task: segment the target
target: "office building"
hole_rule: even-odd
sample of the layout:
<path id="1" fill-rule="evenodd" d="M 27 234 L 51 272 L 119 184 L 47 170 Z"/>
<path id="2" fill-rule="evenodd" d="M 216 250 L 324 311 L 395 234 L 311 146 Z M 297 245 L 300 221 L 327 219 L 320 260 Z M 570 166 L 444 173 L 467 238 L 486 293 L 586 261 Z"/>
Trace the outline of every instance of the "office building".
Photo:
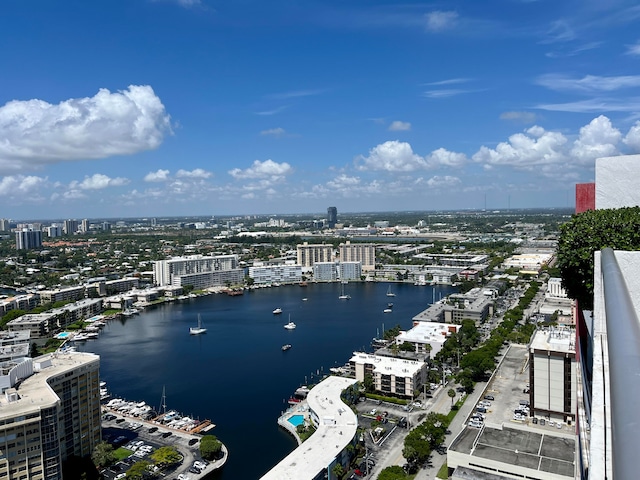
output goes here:
<path id="1" fill-rule="evenodd" d="M 194 255 L 185 257 L 178 257 L 167 260 L 158 261 L 154 262 L 154 281 L 157 286 L 164 286 L 171 285 L 181 287 L 189 285 L 197 289 L 203 289 L 230 284 L 234 285 L 244 283 L 244 271 L 240 268 L 237 255 L 228 255 L 210 256 Z"/>
<path id="2" fill-rule="evenodd" d="M 15 232 L 16 238 L 16 250 L 28 250 L 40 248 L 42 247 L 42 232 L 38 230 L 23 229 Z"/>
<path id="3" fill-rule="evenodd" d="M 352 244 L 349 240 L 347 242 L 339 245 L 339 254 L 341 262 L 360 262 L 362 267 L 362 271 L 366 272 L 375 270 L 375 245 L 371 244 L 359 243 Z"/>
<path id="4" fill-rule="evenodd" d="M 39 480 L 62 479 L 62 462 L 73 456 L 82 457 L 90 455 L 101 438 L 99 379 L 99 357 L 93 353 L 52 353 L 35 359 L 24 358 L 2 363 L 2 374 L 0 378 L 0 436 L 3 440 L 0 450 L 0 478 Z"/>
<path id="5" fill-rule="evenodd" d="M 327 222 L 328 228 L 335 228 L 337 221 L 337 208 L 335 207 L 329 207 L 327 210 Z"/>
<path id="6" fill-rule="evenodd" d="M 308 242 L 303 242 L 305 243 L 297 245 L 297 264 L 299 265 L 304 269 L 310 270 L 316 262 L 333 262 L 333 248 L 331 245 L 319 244 L 308 244 Z"/>

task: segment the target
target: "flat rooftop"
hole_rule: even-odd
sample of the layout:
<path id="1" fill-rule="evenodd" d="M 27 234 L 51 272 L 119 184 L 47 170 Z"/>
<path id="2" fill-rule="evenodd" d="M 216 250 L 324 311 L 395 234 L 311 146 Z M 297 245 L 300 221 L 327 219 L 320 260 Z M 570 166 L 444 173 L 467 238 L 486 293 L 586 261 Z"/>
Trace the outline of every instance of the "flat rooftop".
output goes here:
<path id="1" fill-rule="evenodd" d="M 311 389 L 307 397 L 307 401 L 311 412 L 318 416 L 319 422 L 316 432 L 263 476 L 261 480 L 312 480 L 324 469 L 330 466 L 335 458 L 354 438 L 357 430 L 357 416 L 340 398 L 341 392 L 352 384 L 357 383 L 355 379 L 334 376 L 330 376 Z"/>
<path id="2" fill-rule="evenodd" d="M 358 364 L 372 364 L 374 367 L 374 372 L 386 375 L 393 375 L 397 377 L 405 377 L 412 376 L 423 368 L 426 363 L 419 361 L 406 359 L 402 358 L 390 357 L 360 352 L 354 352 L 354 356 L 349 361 Z"/>
<path id="3" fill-rule="evenodd" d="M 429 343 L 433 342 L 442 343 L 446 340 L 451 333 L 459 330 L 460 326 L 458 325 L 433 322 L 426 322 L 422 321 L 417 323 L 410 330 L 400 333 L 397 338 L 398 343 L 401 343 L 405 341 L 415 343 Z"/>
<path id="4" fill-rule="evenodd" d="M 558 352 L 575 354 L 575 330 L 568 328 L 549 328 L 551 329 L 539 330 L 535 333 L 529 348 L 533 351 L 538 350 Z"/>

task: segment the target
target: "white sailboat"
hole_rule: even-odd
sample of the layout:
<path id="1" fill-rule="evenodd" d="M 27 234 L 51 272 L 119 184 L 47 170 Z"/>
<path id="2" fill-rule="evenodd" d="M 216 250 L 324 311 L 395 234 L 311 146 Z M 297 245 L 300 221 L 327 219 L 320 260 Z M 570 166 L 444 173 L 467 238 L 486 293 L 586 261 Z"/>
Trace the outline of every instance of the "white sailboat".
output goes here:
<path id="1" fill-rule="evenodd" d="M 296 324 L 295 323 L 291 321 L 290 316 L 289 314 L 289 322 L 286 324 L 284 326 L 285 329 L 292 330 L 296 328 Z"/>
<path id="2" fill-rule="evenodd" d="M 199 313 L 198 316 L 198 326 L 196 327 L 190 327 L 189 332 L 192 335 L 198 335 L 204 333 L 206 333 L 207 329 L 202 326 L 201 317 Z"/>
<path id="3" fill-rule="evenodd" d="M 343 300 L 347 300 L 351 298 L 351 296 L 347 294 L 345 294 L 344 286 L 345 284 L 343 281 L 341 284 L 341 294 L 338 298 Z"/>
<path id="4" fill-rule="evenodd" d="M 388 297 L 395 297 L 396 295 L 391 290 L 391 285 L 389 285 L 386 295 Z"/>

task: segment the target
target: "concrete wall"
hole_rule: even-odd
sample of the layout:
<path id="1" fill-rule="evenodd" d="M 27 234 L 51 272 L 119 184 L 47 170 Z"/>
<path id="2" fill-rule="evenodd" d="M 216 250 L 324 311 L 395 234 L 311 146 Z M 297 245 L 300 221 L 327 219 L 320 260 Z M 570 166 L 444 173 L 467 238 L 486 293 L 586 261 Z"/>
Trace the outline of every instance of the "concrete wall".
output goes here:
<path id="1" fill-rule="evenodd" d="M 640 205 L 640 188 L 638 188 L 638 178 L 640 178 L 640 155 L 625 155 L 627 156 L 607 157 L 600 158 L 596 160 L 596 169 L 595 203 L 596 209 L 603 209 L 627 207 Z"/>

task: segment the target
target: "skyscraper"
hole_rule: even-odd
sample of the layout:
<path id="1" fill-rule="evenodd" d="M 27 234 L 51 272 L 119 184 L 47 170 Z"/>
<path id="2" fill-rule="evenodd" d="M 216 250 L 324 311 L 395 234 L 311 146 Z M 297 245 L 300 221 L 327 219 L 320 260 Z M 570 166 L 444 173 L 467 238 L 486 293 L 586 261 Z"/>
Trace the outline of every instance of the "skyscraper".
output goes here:
<path id="1" fill-rule="evenodd" d="M 330 207 L 327 209 L 327 213 L 328 227 L 331 228 L 335 228 L 335 226 L 337 222 L 337 208 L 335 207 Z"/>
<path id="2" fill-rule="evenodd" d="M 30 230 L 26 228 L 16 232 L 16 249 L 21 250 L 28 250 L 42 247 L 42 232 L 38 230 Z"/>

